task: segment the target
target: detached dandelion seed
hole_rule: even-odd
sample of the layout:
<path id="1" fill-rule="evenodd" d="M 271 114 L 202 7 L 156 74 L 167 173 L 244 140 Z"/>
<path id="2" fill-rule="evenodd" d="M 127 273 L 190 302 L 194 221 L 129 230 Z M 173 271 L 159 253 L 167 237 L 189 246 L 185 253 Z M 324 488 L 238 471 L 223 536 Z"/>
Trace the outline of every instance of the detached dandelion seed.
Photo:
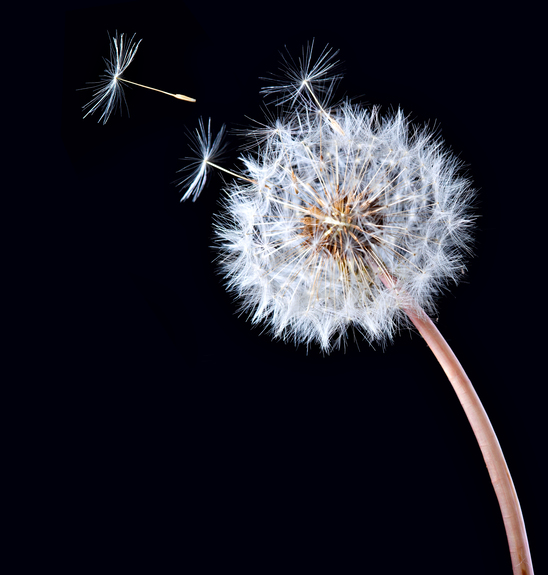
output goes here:
<path id="1" fill-rule="evenodd" d="M 98 121 L 106 124 L 113 110 L 120 108 L 123 100 L 126 104 L 123 83 L 134 85 L 168 95 L 184 101 L 195 102 L 195 99 L 181 94 L 175 94 L 154 88 L 128 80 L 121 77 L 134 59 L 141 41 L 134 41 L 135 34 L 127 42 L 123 33 L 119 36 L 117 32 L 114 37 L 110 38 L 110 59 L 104 59 L 106 67 L 100 81 L 94 83 L 95 91 L 91 101 L 83 106 L 82 110 L 88 110 L 84 116 L 84 118 L 98 110 L 103 110 Z"/>
<path id="2" fill-rule="evenodd" d="M 190 162 L 188 166 L 179 171 L 185 171 L 189 168 L 193 170 L 191 174 L 178 183 L 187 189 L 181 199 L 183 201 L 191 197 L 195 201 L 205 186 L 207 179 L 207 175 L 212 166 L 223 171 L 223 168 L 213 163 L 213 160 L 218 158 L 222 151 L 222 141 L 226 127 L 222 126 L 215 138 L 212 138 L 211 127 L 211 119 L 208 120 L 207 129 L 204 126 L 203 119 L 199 119 L 199 127 L 192 136 L 192 142 L 191 146 L 197 157 L 195 159 L 187 158 Z"/>
<path id="3" fill-rule="evenodd" d="M 438 359 L 460 400 L 480 446 L 501 507 L 515 575 L 531 575 L 533 571 L 524 523 L 517 496 L 498 441 L 481 403 L 460 363 L 425 312 L 435 312 L 434 298 L 448 281 L 458 281 L 471 240 L 470 232 L 474 219 L 469 210 L 474 194 L 469 182 L 460 175 L 460 163 L 429 130 L 412 127 L 401 111 L 383 117 L 377 108 L 365 109 L 348 101 L 335 105 L 331 104 L 335 75 L 334 53 L 324 50 L 315 64 L 309 47 L 297 65 L 285 59 L 286 79 L 263 90 L 266 95 L 275 95 L 280 116 L 249 132 L 255 150 L 242 156 L 243 172 L 235 173 L 212 163 L 208 158 L 221 139 L 221 134 L 212 142 L 210 131 L 200 127 L 198 141 L 198 171 L 185 182 L 189 186 L 183 198 L 196 198 L 204 186 L 207 167 L 216 167 L 236 177 L 225 189 L 222 211 L 215 223 L 221 267 L 229 290 L 236 295 L 253 323 L 267 323 L 275 337 L 309 345 L 316 342 L 326 354 L 346 340 L 348 328 L 353 327 L 372 343 L 391 339 L 399 326 L 414 324 Z"/>

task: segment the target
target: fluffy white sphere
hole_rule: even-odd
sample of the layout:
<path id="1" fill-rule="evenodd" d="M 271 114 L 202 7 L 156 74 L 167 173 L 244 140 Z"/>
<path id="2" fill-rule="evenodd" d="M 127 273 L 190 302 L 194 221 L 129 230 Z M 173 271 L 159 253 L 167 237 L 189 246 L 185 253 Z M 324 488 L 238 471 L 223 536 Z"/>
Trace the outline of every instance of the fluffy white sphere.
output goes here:
<path id="1" fill-rule="evenodd" d="M 401 113 L 382 119 L 377 113 L 346 103 L 326 114 L 304 105 L 284 115 L 273 125 L 253 156 L 245 158 L 245 176 L 257 183 L 235 182 L 230 187 L 217 228 L 222 255 L 221 264 L 230 288 L 240 297 L 244 308 L 252 311 L 252 322 L 269 321 L 275 334 L 308 343 L 317 341 L 325 351 L 338 342 L 351 324 L 371 340 L 380 340 L 391 335 L 404 307 L 415 306 L 432 309 L 432 298 L 444 280 L 455 277 L 462 266 L 461 254 L 468 238 L 469 219 L 466 214 L 470 191 L 467 182 L 457 176 L 457 162 L 425 131 L 410 133 L 409 125 Z"/>

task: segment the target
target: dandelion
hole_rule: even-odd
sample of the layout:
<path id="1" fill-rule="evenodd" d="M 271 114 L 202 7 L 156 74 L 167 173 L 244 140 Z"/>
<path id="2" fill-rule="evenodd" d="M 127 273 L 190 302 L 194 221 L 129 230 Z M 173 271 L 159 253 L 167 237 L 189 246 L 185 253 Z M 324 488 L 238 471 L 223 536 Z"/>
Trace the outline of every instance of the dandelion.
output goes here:
<path id="1" fill-rule="evenodd" d="M 401 111 L 383 117 L 378 108 L 365 109 L 348 101 L 335 105 L 330 102 L 336 82 L 334 54 L 325 50 L 315 64 L 308 49 L 297 65 L 285 60 L 287 79 L 262 91 L 267 95 L 276 95 L 279 117 L 250 132 L 255 151 L 242 155 L 242 173 L 222 169 L 235 177 L 228 186 L 215 225 L 220 254 L 219 261 L 229 289 L 236 295 L 253 323 L 267 323 L 275 337 L 309 345 L 316 342 L 326 354 L 344 342 L 350 327 L 360 332 L 370 343 L 389 340 L 401 324 L 415 325 L 439 361 L 457 394 L 477 438 L 501 506 L 515 574 L 532 574 L 532 565 L 520 505 L 498 441 L 482 405 L 466 373 L 426 312 L 434 312 L 434 299 L 448 282 L 457 280 L 470 247 L 473 218 L 469 210 L 474 193 L 467 179 L 461 175 L 461 165 L 429 129 L 412 127 Z M 208 167 L 218 168 L 209 158 L 220 140 L 218 135 L 213 146 L 208 124 L 207 136 L 202 128 L 196 151 L 200 154 L 199 167 L 183 199 L 201 194 Z"/>
<path id="2" fill-rule="evenodd" d="M 110 59 L 105 59 L 106 67 L 100 81 L 95 82 L 95 91 L 91 101 L 83 106 L 83 110 L 88 110 L 84 118 L 98 110 L 103 110 L 98 121 L 106 124 L 113 110 L 120 108 L 122 101 L 126 101 L 122 82 L 148 89 L 168 95 L 184 101 L 195 102 L 195 99 L 179 94 L 175 94 L 133 82 L 122 77 L 125 71 L 134 59 L 141 41 L 134 41 L 135 34 L 126 43 L 123 32 L 119 37 L 117 33 L 110 42 Z"/>

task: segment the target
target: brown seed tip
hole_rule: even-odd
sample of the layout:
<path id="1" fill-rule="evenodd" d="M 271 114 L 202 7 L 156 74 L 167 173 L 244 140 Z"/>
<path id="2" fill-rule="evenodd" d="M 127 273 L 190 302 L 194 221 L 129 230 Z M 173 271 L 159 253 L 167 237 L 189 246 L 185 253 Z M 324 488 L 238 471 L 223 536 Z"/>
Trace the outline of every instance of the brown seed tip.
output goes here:
<path id="1" fill-rule="evenodd" d="M 174 96 L 179 99 L 182 100 L 190 102 L 196 102 L 196 99 L 180 94 L 175 94 Z"/>

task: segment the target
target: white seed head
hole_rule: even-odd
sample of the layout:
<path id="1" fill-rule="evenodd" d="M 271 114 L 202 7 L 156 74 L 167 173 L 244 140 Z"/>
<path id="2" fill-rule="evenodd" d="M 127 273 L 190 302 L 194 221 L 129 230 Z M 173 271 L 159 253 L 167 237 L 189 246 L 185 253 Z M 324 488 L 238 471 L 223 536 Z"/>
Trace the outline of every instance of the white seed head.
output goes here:
<path id="1" fill-rule="evenodd" d="M 383 118 L 377 108 L 365 109 L 347 102 L 329 110 L 317 97 L 312 84 L 305 81 L 306 91 L 301 90 L 294 81 L 286 85 L 288 107 L 263 130 L 250 132 L 256 139 L 256 149 L 242 157 L 245 170 L 229 187 L 216 223 L 220 264 L 229 288 L 240 300 L 253 323 L 267 322 L 275 336 L 309 344 L 316 341 L 326 353 L 344 341 L 349 327 L 358 330 L 369 342 L 387 340 L 405 318 L 404 308 L 433 310 L 433 298 L 448 279 L 456 280 L 461 271 L 463 254 L 469 244 L 469 231 L 473 219 L 468 213 L 472 192 L 467 181 L 459 176 L 459 163 L 430 131 L 411 127 L 401 111 Z M 319 81 L 318 70 L 330 71 L 330 59 L 322 56 L 321 63 L 303 70 L 301 76 Z"/>
<path id="2" fill-rule="evenodd" d="M 123 33 L 119 36 L 117 32 L 114 37 L 110 38 L 110 59 L 104 59 L 106 67 L 100 81 L 92 83 L 95 87 L 92 100 L 83 106 L 83 110 L 88 110 L 84 118 L 98 110 L 102 111 L 98 121 L 104 124 L 107 122 L 113 110 L 117 108 L 121 108 L 122 101 L 125 101 L 123 86 L 120 81 L 123 74 L 134 58 L 141 40 L 134 42 L 135 34 L 127 42 Z"/>

